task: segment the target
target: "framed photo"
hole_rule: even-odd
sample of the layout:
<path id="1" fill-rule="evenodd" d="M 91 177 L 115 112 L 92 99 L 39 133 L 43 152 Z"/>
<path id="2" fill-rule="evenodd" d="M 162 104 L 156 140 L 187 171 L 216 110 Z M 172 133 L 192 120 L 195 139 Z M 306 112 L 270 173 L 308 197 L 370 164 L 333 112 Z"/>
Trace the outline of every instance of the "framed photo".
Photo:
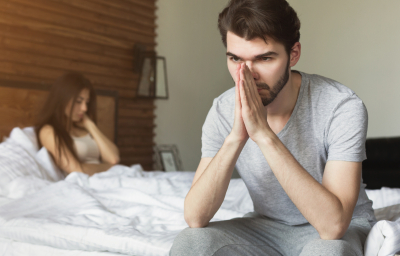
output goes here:
<path id="1" fill-rule="evenodd" d="M 154 147 L 155 155 L 155 168 L 159 170 L 163 170 L 167 172 L 179 171 L 183 169 L 178 150 L 176 145 L 157 145 Z"/>

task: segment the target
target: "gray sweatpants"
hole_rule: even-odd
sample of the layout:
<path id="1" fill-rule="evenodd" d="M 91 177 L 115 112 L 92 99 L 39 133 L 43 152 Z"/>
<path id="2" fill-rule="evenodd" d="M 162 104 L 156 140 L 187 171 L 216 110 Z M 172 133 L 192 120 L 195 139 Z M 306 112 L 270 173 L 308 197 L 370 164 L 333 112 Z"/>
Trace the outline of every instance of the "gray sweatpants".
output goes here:
<path id="1" fill-rule="evenodd" d="M 279 255 L 290 256 L 317 256 L 321 255 L 328 256 L 363 256 L 363 246 L 371 227 L 367 219 L 363 218 L 357 218 L 352 220 L 348 229 L 343 238 L 339 240 L 322 240 L 314 227 L 309 224 L 305 224 L 296 226 L 291 226 L 276 222 L 270 219 L 252 214 L 248 214 L 243 218 L 238 218 L 226 221 L 212 222 L 205 228 L 187 228 L 180 233 L 176 238 L 170 252 L 170 256 L 209 256 L 262 255 L 275 256 Z"/>

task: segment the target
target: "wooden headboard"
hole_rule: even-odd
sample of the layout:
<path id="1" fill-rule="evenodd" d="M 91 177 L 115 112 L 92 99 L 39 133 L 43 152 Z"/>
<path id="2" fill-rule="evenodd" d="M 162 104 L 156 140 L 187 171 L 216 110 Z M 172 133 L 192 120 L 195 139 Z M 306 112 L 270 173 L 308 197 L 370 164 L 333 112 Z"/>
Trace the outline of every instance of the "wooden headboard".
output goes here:
<path id="1" fill-rule="evenodd" d="M 0 80 L 0 140 L 1 142 L 4 136 L 8 136 L 11 130 L 15 127 L 22 127 L 33 126 L 37 115 L 41 109 L 48 95 L 51 85 L 33 83 L 12 81 L 4 80 Z M 97 124 L 99 128 L 108 138 L 117 143 L 117 141 L 118 95 L 117 91 L 101 90 L 96 90 L 97 98 Z"/>

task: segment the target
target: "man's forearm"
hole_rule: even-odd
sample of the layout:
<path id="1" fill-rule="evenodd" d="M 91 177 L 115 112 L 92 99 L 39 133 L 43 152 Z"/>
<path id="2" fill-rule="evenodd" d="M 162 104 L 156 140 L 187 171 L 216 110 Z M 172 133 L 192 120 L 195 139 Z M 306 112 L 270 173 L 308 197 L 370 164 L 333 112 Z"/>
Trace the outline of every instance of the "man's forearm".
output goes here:
<path id="1" fill-rule="evenodd" d="M 245 144 L 245 142 L 238 141 L 228 136 L 220 150 L 207 167 L 202 174 L 193 185 L 186 197 L 184 206 L 185 218 L 186 221 L 190 227 L 202 227 L 206 226 L 215 214 L 221 205 L 224 199 L 232 174 L 236 162 Z"/>
<path id="2" fill-rule="evenodd" d="M 341 236 L 343 230 L 347 229 L 346 224 L 347 226 L 351 219 L 350 209 L 344 209 L 342 204 L 337 197 L 312 177 L 297 161 L 276 135 L 266 136 L 266 139 L 258 144 L 275 176 L 289 197 L 303 215 L 317 230 L 323 239 L 336 239 Z"/>

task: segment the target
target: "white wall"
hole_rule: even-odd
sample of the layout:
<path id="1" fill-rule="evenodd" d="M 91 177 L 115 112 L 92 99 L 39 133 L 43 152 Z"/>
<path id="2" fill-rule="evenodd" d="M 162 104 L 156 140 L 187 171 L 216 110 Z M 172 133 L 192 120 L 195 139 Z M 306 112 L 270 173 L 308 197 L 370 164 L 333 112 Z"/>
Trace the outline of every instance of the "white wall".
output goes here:
<path id="1" fill-rule="evenodd" d="M 344 84 L 356 92 L 366 105 L 369 115 L 369 122 L 368 137 L 393 136 L 400 136 L 400 0 L 386 0 L 382 1 L 372 0 L 338 0 L 332 1 L 310 0 L 288 0 L 290 4 L 297 12 L 302 23 L 301 35 L 302 51 L 302 57 L 296 68 L 303 71 L 327 76 Z"/>
<path id="2" fill-rule="evenodd" d="M 295 68 L 304 72 L 320 74 L 334 79 L 346 85 L 355 91 L 364 102 L 369 112 L 369 126 L 368 137 L 391 136 L 400 136 L 400 71 L 400 0 L 377 1 L 373 0 L 337 0 L 333 1 L 309 0 L 288 0 L 298 13 L 302 24 L 301 34 L 302 52 L 301 60 Z M 159 55 L 166 57 L 170 97 L 167 101 L 157 100 L 156 137 L 154 141 L 158 144 L 177 144 L 186 170 L 195 170 L 201 155 L 201 127 L 214 98 L 233 85 L 226 67 L 225 50 L 221 42 L 217 26 L 217 16 L 226 4 L 228 0 L 158 0 L 158 25 L 157 50 Z"/>
<path id="3" fill-rule="evenodd" d="M 218 13 L 223 9 L 227 2 L 226 0 L 159 0 L 157 4 L 158 8 L 157 51 L 158 55 L 166 57 L 169 92 L 170 96 L 168 100 L 156 100 L 156 134 L 155 143 L 160 144 L 177 144 L 185 170 L 196 170 L 201 156 L 201 129 L 213 99 L 232 86 L 233 82 L 226 68 L 226 62 L 225 49 L 221 41 L 217 27 Z"/>

